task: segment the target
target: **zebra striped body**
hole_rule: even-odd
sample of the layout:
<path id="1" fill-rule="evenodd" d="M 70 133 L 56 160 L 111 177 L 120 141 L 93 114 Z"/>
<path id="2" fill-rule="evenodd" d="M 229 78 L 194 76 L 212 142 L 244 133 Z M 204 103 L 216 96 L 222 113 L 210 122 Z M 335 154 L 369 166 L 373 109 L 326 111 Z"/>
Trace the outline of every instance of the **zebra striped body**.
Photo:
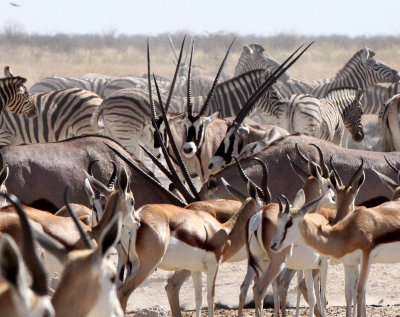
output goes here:
<path id="1" fill-rule="evenodd" d="M 399 114 L 400 110 L 400 94 L 393 95 L 393 97 L 386 101 L 383 107 L 382 112 L 379 117 L 381 126 L 383 139 L 382 148 L 383 152 L 400 151 L 400 118 Z"/>
<path id="2" fill-rule="evenodd" d="M 0 115 L 0 144 L 19 144 L 42 143 L 61 141 L 72 137 L 93 134 L 97 134 L 97 128 L 91 126 L 90 121 L 92 114 L 97 107 L 101 104 L 102 100 L 97 94 L 78 88 L 71 88 L 73 89 L 60 90 L 42 94 L 37 94 L 32 96 L 39 112 L 37 116 L 33 118 L 28 118 L 5 111 Z"/>
<path id="3" fill-rule="evenodd" d="M 78 78 L 66 77 L 52 76 L 46 77 L 33 84 L 29 91 L 32 94 L 40 94 L 58 90 L 73 88 L 79 88 L 94 92 L 102 98 L 103 98 L 104 94 L 104 90 L 106 86 L 110 79 L 106 78 L 79 79 Z"/>
<path id="4" fill-rule="evenodd" d="M 146 140 L 152 132 L 145 130 L 145 128 L 151 122 L 151 108 L 147 90 L 133 88 L 120 90 L 114 93 L 101 104 L 93 114 L 91 119 L 92 125 L 97 127 L 101 135 L 108 136 L 122 144 L 128 151 L 133 152 L 137 150 L 137 146 L 140 138 L 143 138 L 142 143 L 147 144 Z M 169 109 L 169 113 L 181 113 L 186 111 L 186 98 L 182 97 L 172 97 Z M 196 112 L 204 101 L 204 97 L 194 97 L 192 101 Z M 162 98 L 165 103 L 167 96 L 163 94 Z M 157 100 L 154 101 L 157 105 Z"/>
<path id="5" fill-rule="evenodd" d="M 367 88 L 364 99 L 363 106 L 364 113 L 379 114 L 383 109 L 385 102 L 390 98 L 395 95 L 400 93 L 400 81 L 393 83 L 378 83 Z"/>
<path id="6" fill-rule="evenodd" d="M 264 109 L 263 124 L 275 124 L 285 129 L 291 133 L 305 133 L 321 139 L 327 140 L 339 145 L 342 139 L 345 126 L 349 131 L 355 141 L 361 141 L 363 137 L 363 131 L 361 123 L 362 110 L 359 101 L 361 96 L 351 89 L 345 89 L 335 90 L 329 93 L 326 98 L 320 99 L 308 94 L 295 94 L 289 99 L 282 98 L 276 90 L 272 88 L 271 93 L 271 103 Z"/>
<path id="7" fill-rule="evenodd" d="M 6 66 L 5 73 L 7 77 L 3 78 L 0 78 L 0 112 L 4 112 L 6 109 L 13 113 L 24 115 L 28 117 L 32 117 L 36 115 L 37 111 L 35 103 L 31 96 L 29 95 L 28 90 L 24 84 L 27 80 L 19 76 L 15 77 L 9 72 Z"/>
<path id="8" fill-rule="evenodd" d="M 275 71 L 280 65 L 273 57 L 269 55 L 261 45 L 257 44 L 252 44 L 248 45 L 244 45 L 243 50 L 239 58 L 238 64 L 236 65 L 234 75 L 236 77 L 253 70 L 262 69 L 270 71 L 271 73 Z M 279 81 L 286 82 L 290 77 L 289 73 L 286 71 L 279 79 Z"/>

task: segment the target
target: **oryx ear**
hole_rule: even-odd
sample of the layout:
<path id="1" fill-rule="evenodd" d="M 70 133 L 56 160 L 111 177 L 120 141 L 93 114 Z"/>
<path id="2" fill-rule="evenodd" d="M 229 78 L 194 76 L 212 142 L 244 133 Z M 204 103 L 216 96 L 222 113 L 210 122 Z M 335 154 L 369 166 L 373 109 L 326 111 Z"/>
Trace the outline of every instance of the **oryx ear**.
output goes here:
<path id="1" fill-rule="evenodd" d="M 305 194 L 303 189 L 300 189 L 296 194 L 296 196 L 293 203 L 293 208 L 297 208 L 296 209 L 300 208 L 304 205 L 305 201 Z"/>
<path id="2" fill-rule="evenodd" d="M 22 273 L 22 265 L 23 261 L 18 247 L 12 238 L 7 234 L 5 233 L 0 236 L 0 275 L 17 289 L 19 289 L 19 283 L 21 279 Z"/>
<path id="3" fill-rule="evenodd" d="M 172 117 L 168 118 L 168 121 L 170 125 L 173 124 L 178 121 L 182 119 L 186 116 L 186 113 L 180 113 Z"/>
<path id="4" fill-rule="evenodd" d="M 243 51 L 247 54 L 251 55 L 253 54 L 253 50 L 247 45 L 243 45 Z"/>
<path id="5" fill-rule="evenodd" d="M 240 124 L 239 128 L 237 130 L 239 134 L 249 134 L 250 132 L 249 128 L 248 126 L 244 124 Z"/>
<path id="6" fill-rule="evenodd" d="M 219 117 L 220 113 L 218 110 L 217 112 L 216 112 L 211 115 L 207 117 L 203 117 L 205 118 L 203 119 L 205 124 L 207 125 L 215 120 Z"/>
<path id="7" fill-rule="evenodd" d="M 120 239 L 122 223 L 122 217 L 121 213 L 117 213 L 110 222 L 105 229 L 102 234 L 100 238 L 97 251 L 98 255 L 102 258 L 107 254 L 109 249 L 115 245 Z"/>

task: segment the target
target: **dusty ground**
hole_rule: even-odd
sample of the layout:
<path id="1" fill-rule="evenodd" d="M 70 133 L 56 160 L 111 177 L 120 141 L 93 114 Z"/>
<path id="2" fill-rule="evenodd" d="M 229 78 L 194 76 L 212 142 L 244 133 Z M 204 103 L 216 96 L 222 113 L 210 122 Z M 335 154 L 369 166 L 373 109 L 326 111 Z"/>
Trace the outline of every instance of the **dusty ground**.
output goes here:
<path id="1" fill-rule="evenodd" d="M 367 316 L 400 316 L 400 264 L 388 265 L 382 265 L 376 264 L 371 267 L 367 289 Z M 169 311 L 168 301 L 164 289 L 167 278 L 172 272 L 157 270 L 130 298 L 127 311 L 130 316 L 139 316 L 146 312 L 146 308 L 158 311 Z M 246 261 L 238 263 L 229 263 L 223 264 L 217 277 L 216 292 L 216 305 L 223 305 L 224 309 L 217 309 L 216 316 L 234 316 L 238 314 L 236 309 L 238 301 L 239 288 L 246 272 Z M 327 292 L 328 308 L 328 316 L 345 316 L 344 307 L 345 303 L 344 294 L 344 274 L 341 266 L 329 267 Z M 185 316 L 194 316 L 194 294 L 191 279 L 184 284 L 181 293 L 181 305 L 185 311 Z M 294 281 L 292 283 L 289 292 L 289 304 L 294 306 L 296 294 Z M 207 316 L 206 303 L 206 282 L 203 276 L 203 308 L 202 316 Z M 307 316 L 308 311 L 306 303 L 302 301 L 301 316 Z M 247 309 L 244 316 L 254 316 L 254 309 Z M 272 316 L 272 309 L 265 309 L 265 316 Z M 289 309 L 288 316 L 294 316 L 295 309 Z M 252 297 L 250 288 L 248 300 Z"/>

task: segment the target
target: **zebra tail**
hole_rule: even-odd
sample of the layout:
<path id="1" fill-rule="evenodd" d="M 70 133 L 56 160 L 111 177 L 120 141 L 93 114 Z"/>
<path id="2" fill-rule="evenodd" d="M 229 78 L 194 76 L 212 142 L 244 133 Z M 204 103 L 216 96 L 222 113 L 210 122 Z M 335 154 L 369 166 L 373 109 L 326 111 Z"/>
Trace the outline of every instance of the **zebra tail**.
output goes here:
<path id="1" fill-rule="evenodd" d="M 97 129 L 101 135 L 102 133 L 100 132 L 104 132 L 104 127 L 105 129 L 104 122 L 104 109 L 103 102 L 96 108 L 91 117 L 90 122 L 91 126 L 97 128 Z"/>

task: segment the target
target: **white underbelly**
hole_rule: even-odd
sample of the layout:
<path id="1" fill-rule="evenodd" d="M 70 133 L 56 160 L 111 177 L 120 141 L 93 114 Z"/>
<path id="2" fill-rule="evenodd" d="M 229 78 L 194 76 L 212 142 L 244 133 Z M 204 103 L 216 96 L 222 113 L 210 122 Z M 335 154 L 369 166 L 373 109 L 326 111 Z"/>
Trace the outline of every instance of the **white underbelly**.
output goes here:
<path id="1" fill-rule="evenodd" d="M 198 248 L 189 245 L 176 238 L 172 237 L 169 242 L 166 252 L 160 263 L 159 268 L 166 270 L 179 270 L 184 269 L 194 271 L 200 271 L 204 272 L 207 271 L 207 266 L 211 264 L 211 263 L 216 264 L 217 262 L 214 253 Z"/>
<path id="2" fill-rule="evenodd" d="M 310 248 L 302 245 L 294 244 L 292 247 L 291 251 L 287 258 L 286 267 L 296 270 L 305 269 L 311 269 L 320 268 L 321 264 L 321 255 Z"/>
<path id="3" fill-rule="evenodd" d="M 245 244 L 237 253 L 228 260 L 226 261 L 229 262 L 239 262 L 247 259 L 247 252 Z"/>

